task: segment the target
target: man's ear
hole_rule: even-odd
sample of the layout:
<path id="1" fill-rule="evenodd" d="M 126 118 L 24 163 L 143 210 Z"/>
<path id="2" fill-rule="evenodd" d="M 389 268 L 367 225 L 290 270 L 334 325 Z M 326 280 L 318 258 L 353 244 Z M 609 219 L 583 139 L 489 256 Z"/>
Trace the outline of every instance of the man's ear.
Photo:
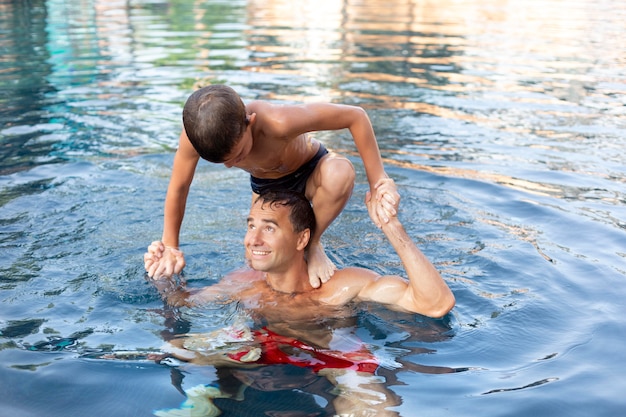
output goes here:
<path id="1" fill-rule="evenodd" d="M 300 232 L 298 237 L 297 244 L 297 250 L 305 250 L 309 242 L 311 236 L 310 233 L 310 229 L 306 228 L 304 231 Z"/>

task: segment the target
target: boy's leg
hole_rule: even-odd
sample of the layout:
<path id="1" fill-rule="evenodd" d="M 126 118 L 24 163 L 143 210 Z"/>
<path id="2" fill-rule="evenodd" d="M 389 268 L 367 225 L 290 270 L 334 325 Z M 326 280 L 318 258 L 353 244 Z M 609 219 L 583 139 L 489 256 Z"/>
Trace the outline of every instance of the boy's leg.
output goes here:
<path id="1" fill-rule="evenodd" d="M 330 279 L 336 268 L 332 261 L 326 255 L 320 241 L 321 236 L 328 227 L 341 212 L 347 203 L 353 191 L 355 178 L 355 171 L 350 161 L 346 158 L 334 153 L 329 153 L 320 160 L 307 182 L 306 195 L 312 204 L 316 220 L 316 231 L 311 240 L 307 255 L 309 277 L 311 285 L 316 288 Z"/>

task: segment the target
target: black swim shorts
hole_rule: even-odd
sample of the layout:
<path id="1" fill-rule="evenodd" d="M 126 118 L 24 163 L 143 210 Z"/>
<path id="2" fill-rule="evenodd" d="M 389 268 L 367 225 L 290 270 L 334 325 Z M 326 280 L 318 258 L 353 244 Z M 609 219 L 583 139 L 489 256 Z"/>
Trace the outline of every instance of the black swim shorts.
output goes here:
<path id="1" fill-rule="evenodd" d="M 274 179 L 264 179 L 250 176 L 250 181 L 252 190 L 256 195 L 268 190 L 291 190 L 304 194 L 306 189 L 306 183 L 321 158 L 328 153 L 327 149 L 321 144 L 313 158 L 304 164 L 294 172 L 282 177 Z"/>

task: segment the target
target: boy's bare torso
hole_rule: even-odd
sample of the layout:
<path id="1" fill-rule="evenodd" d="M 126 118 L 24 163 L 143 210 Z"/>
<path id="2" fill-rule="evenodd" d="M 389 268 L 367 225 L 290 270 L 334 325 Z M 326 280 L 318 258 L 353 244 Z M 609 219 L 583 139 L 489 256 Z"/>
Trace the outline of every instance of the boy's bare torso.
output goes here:
<path id="1" fill-rule="evenodd" d="M 257 101 L 249 103 L 246 107 L 249 114 L 256 113 L 256 120 L 252 128 L 252 148 L 247 157 L 234 165 L 258 178 L 271 179 L 279 178 L 294 172 L 313 157 L 318 150 L 320 145 L 316 140 L 312 139 L 305 133 L 291 133 L 288 126 L 288 107 L 274 105 L 264 102 Z"/>

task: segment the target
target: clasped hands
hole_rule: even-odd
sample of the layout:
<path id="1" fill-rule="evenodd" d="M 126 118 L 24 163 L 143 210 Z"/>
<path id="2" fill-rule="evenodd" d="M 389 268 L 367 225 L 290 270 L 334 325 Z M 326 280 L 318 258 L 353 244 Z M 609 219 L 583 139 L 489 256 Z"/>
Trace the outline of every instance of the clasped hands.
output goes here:
<path id="1" fill-rule="evenodd" d="M 144 265 L 147 272 L 148 276 L 154 279 L 158 279 L 162 277 L 170 277 L 174 274 L 179 274 L 183 269 L 186 264 L 183 252 L 178 249 L 164 245 L 162 241 L 155 241 L 150 244 L 147 251 L 144 255 Z"/>
<path id="2" fill-rule="evenodd" d="M 366 193 L 365 202 L 371 219 L 378 228 L 382 228 L 383 224 L 388 223 L 392 218 L 397 216 L 400 199 L 395 183 L 392 178 L 382 178 L 375 183 L 373 190 Z"/>

